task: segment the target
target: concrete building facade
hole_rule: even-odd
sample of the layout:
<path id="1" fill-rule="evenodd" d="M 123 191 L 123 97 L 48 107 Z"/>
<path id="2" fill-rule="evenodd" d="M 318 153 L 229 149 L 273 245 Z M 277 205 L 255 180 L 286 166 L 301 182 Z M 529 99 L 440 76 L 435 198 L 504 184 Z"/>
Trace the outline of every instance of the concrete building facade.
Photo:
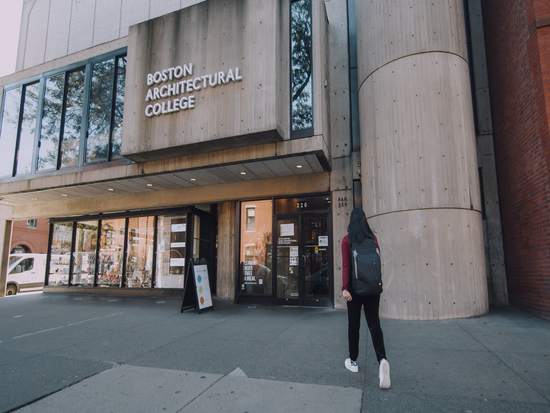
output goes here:
<path id="1" fill-rule="evenodd" d="M 117 294 L 180 294 L 189 258 L 199 258 L 208 261 L 212 289 L 218 297 L 246 303 L 342 307 L 340 246 L 352 208 L 362 206 L 381 244 L 384 286 L 381 316 L 404 319 L 441 319 L 479 315 L 488 311 L 489 305 L 509 303 L 500 226 L 499 200 L 491 128 L 481 3 L 473 0 L 375 2 L 346 0 L 208 1 L 25 0 L 16 73 L 0 79 L 2 97 L 0 195 L 2 233 L 8 234 L 13 220 L 44 218 L 50 219 L 49 263 L 46 290 Z M 1 275 L 3 280 L 9 242 L 4 235 Z"/>

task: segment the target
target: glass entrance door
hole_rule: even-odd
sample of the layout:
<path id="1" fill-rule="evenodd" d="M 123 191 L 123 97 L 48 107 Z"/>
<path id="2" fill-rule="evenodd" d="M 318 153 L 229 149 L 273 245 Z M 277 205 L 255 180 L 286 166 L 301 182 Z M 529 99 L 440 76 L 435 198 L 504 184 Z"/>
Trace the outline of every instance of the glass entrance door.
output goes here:
<path id="1" fill-rule="evenodd" d="M 330 263 L 328 224 L 328 218 L 326 214 L 320 215 L 303 215 L 278 217 L 276 221 L 276 281 L 274 285 L 276 292 L 276 304 L 316 306 L 331 306 L 330 300 L 332 281 L 332 267 Z"/>

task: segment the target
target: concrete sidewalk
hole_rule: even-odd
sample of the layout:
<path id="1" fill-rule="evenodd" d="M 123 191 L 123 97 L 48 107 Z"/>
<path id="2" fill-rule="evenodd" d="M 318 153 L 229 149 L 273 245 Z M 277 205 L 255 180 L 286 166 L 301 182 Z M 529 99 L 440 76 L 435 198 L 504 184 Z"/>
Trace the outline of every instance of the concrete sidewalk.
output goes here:
<path id="1" fill-rule="evenodd" d="M 392 387 L 385 391 L 378 389 L 378 370 L 367 327 L 363 320 L 358 373 L 349 373 L 343 364 L 347 354 L 347 315 L 345 310 L 277 307 L 240 306 L 215 299 L 214 311 L 179 313 L 181 300 L 170 298 L 105 297 L 47 294 L 25 294 L 0 299 L 0 411 L 47 412 L 290 412 L 550 412 L 550 323 L 512 308 L 496 308 L 485 316 L 466 319 L 418 322 L 383 319 L 382 323 L 391 370 Z"/>

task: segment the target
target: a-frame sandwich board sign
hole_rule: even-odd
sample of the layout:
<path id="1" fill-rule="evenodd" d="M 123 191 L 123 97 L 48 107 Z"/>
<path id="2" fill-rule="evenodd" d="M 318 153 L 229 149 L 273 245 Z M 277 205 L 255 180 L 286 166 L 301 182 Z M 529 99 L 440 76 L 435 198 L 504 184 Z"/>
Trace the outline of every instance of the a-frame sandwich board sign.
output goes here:
<path id="1" fill-rule="evenodd" d="M 208 273 L 208 268 L 205 260 L 190 259 L 185 276 L 181 312 L 188 309 L 194 308 L 198 308 L 199 315 L 203 309 L 212 308 L 213 310 L 213 304 L 211 296 Z"/>

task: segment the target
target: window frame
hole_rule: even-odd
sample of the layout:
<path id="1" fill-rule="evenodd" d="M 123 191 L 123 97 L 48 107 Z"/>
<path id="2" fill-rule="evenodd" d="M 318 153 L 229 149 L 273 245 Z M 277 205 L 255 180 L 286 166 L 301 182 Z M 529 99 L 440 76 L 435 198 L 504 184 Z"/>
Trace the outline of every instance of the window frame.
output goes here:
<path id="1" fill-rule="evenodd" d="M 290 86 L 289 84 L 290 92 L 289 102 L 290 104 L 290 139 L 296 139 L 313 136 L 314 134 L 315 119 L 314 112 L 314 87 L 313 83 L 314 67 L 313 38 L 314 40 L 313 25 L 313 0 L 290 0 L 288 5 L 289 21 L 289 63 Z M 292 93 L 293 71 L 292 40 L 292 29 L 293 25 L 292 14 L 292 4 L 294 3 L 307 1 L 309 2 L 311 19 L 310 23 L 311 31 L 311 73 L 309 82 L 311 83 L 311 127 L 307 128 L 294 130 L 293 125 L 293 106 Z"/>
<path id="2" fill-rule="evenodd" d="M 13 155 L 13 166 L 11 176 L 0 177 L 0 182 L 7 182 L 21 178 L 28 179 L 41 176 L 48 173 L 57 173 L 61 171 L 74 172 L 75 168 L 100 165 L 123 160 L 124 164 L 132 162 L 122 157 L 113 157 L 113 126 L 117 92 L 119 61 L 120 57 L 127 57 L 127 48 L 125 47 L 97 56 L 17 81 L 4 86 L 1 98 L 0 122 L 3 120 L 6 95 L 10 91 L 21 87 L 20 106 L 15 149 Z M 114 58 L 114 80 L 111 85 L 112 90 L 111 111 L 109 130 L 109 139 L 107 160 L 94 161 L 86 162 L 86 150 L 89 122 L 89 105 L 90 101 L 92 68 L 94 64 L 109 60 Z M 56 167 L 38 170 L 39 146 L 41 137 L 46 83 L 47 79 L 51 78 L 64 73 L 63 99 L 62 103 L 61 122 L 57 152 Z M 61 167 L 61 151 L 63 140 L 63 129 L 65 125 L 65 112 L 67 100 L 67 89 L 68 75 L 84 67 L 84 95 L 82 100 L 81 125 L 79 136 L 79 151 L 77 165 Z M 17 174 L 17 162 L 20 140 L 26 88 L 37 83 L 39 84 L 38 104 L 36 109 L 34 139 L 32 151 L 32 165 L 30 173 L 22 174 Z M 2 132 L 0 123 L 0 140 Z"/>

